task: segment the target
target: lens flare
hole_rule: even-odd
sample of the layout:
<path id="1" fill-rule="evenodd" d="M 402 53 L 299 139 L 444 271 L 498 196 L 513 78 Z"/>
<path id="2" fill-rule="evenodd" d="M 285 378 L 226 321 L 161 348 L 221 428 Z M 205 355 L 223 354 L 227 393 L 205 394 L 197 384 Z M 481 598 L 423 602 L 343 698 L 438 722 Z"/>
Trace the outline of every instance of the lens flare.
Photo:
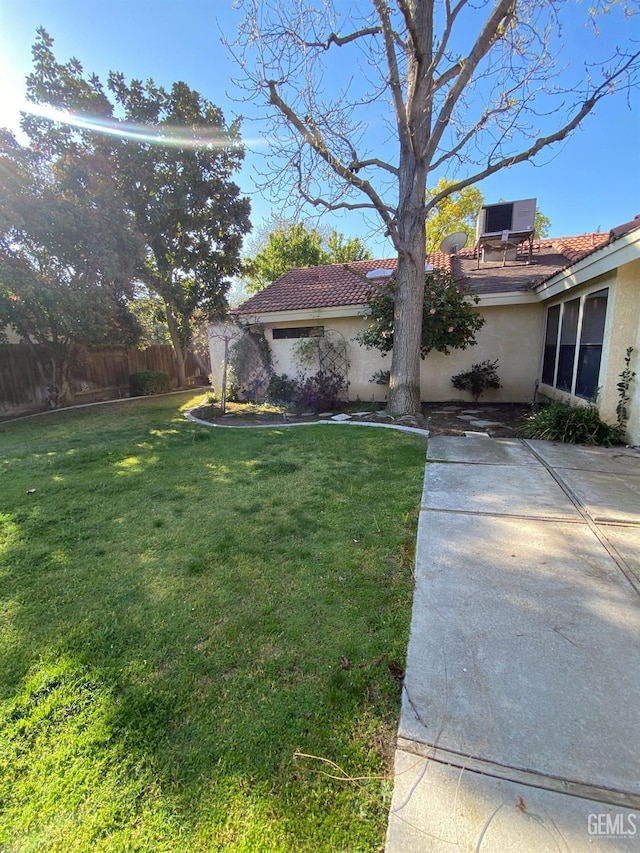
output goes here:
<path id="1" fill-rule="evenodd" d="M 264 143 L 264 139 L 237 138 L 223 131 L 202 127 L 189 127 L 173 125 L 154 126 L 107 117 L 88 116 L 55 107 L 49 104 L 38 104 L 26 101 L 21 106 L 22 112 L 82 130 L 86 130 L 151 145 L 188 149 L 217 148 L 229 148 L 247 146 L 259 146 Z"/>

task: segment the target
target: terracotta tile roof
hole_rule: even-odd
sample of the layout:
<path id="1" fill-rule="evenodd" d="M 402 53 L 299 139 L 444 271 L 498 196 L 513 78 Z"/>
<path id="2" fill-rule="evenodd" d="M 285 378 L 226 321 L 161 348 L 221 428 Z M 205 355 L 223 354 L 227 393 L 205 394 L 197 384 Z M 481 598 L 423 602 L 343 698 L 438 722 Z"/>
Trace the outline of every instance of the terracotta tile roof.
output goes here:
<path id="1" fill-rule="evenodd" d="M 397 258 L 391 258 L 293 269 L 236 308 L 234 314 L 256 314 L 327 307 L 365 304 L 373 282 L 365 277 L 367 273 L 376 269 L 396 270 Z M 428 256 L 428 262 L 440 268 L 451 270 L 451 257 L 438 252 Z"/>
<path id="2" fill-rule="evenodd" d="M 478 265 L 473 249 L 466 249 L 452 257 L 439 252 L 428 255 L 427 261 L 436 267 L 451 271 L 461 283 L 470 284 L 479 295 L 496 293 L 529 291 L 547 279 L 626 232 L 635 226 L 629 223 L 609 233 L 593 233 L 574 236 L 542 239 L 534 242 L 531 264 L 526 253 L 522 253 L 522 258 L 503 267 L 499 262 Z M 385 259 L 293 269 L 236 308 L 234 314 L 256 314 L 366 304 L 372 283 L 366 276 L 367 272 L 377 269 L 395 270 L 397 259 Z"/>

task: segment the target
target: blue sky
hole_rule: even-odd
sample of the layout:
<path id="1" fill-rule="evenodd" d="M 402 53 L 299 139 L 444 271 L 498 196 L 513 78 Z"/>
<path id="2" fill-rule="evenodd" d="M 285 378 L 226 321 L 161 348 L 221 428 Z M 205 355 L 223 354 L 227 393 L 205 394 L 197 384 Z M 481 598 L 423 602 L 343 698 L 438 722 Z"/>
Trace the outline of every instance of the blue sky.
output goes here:
<path id="1" fill-rule="evenodd" d="M 19 106 L 25 91 L 24 79 L 31 69 L 30 49 L 38 26 L 43 25 L 55 40 L 54 51 L 59 62 L 76 55 L 86 69 L 104 80 L 109 70 L 122 71 L 127 78 L 151 78 L 167 87 L 181 79 L 222 108 L 228 119 L 239 113 L 246 116 L 243 129 L 248 138 L 259 138 L 260 124 L 250 121 L 256 110 L 237 101 L 239 95 L 232 81 L 236 68 L 221 41 L 222 33 L 232 39 L 241 14 L 229 0 L 0 0 L 0 126 L 17 127 Z M 579 234 L 600 228 L 605 231 L 640 213 L 640 99 L 636 92 L 630 106 L 624 95 L 606 99 L 569 140 L 541 156 L 538 167 L 525 162 L 480 184 L 487 202 L 537 197 L 539 208 L 551 219 L 553 235 Z M 323 222 L 347 233 L 365 238 L 377 256 L 392 254 L 390 247 L 381 237 L 368 237 L 366 224 L 355 214 L 341 217 L 326 215 Z M 238 183 L 252 198 L 252 221 L 256 225 L 273 210 L 269 200 L 256 193 L 251 176 L 257 156 L 249 152 Z M 584 58 L 585 40 L 580 23 L 566 31 L 562 60 L 580 65 Z M 631 29 L 640 37 L 637 19 L 625 23 L 619 15 L 600 39 L 628 38 Z M 577 10 L 584 15 L 584 3 Z"/>

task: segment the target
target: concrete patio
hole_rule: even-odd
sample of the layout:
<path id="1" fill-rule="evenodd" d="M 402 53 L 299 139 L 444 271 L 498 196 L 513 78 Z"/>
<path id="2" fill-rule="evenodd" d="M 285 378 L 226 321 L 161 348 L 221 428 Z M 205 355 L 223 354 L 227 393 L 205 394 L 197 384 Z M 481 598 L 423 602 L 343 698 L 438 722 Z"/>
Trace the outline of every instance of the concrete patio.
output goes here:
<path id="1" fill-rule="evenodd" d="M 640 848 L 640 454 L 627 448 L 591 448 L 473 435 L 466 437 L 434 436 L 429 443 L 416 556 L 416 582 L 386 852 L 434 851 L 628 851 Z"/>

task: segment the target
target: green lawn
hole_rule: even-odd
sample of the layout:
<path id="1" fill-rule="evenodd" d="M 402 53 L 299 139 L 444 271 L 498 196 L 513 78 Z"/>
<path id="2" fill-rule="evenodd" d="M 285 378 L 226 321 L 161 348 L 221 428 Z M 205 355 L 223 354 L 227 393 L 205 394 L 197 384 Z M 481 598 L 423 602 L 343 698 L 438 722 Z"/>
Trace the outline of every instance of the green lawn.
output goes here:
<path id="1" fill-rule="evenodd" d="M 383 843 L 390 794 L 389 765 L 399 709 L 400 686 L 387 665 L 404 662 L 411 608 L 413 543 L 424 466 L 425 440 L 387 430 L 322 426 L 265 430 L 222 430 L 191 424 L 182 418 L 183 395 L 66 411 L 0 426 L 0 848 L 9 851 L 376 851 Z M 328 778 L 346 773 L 350 781 Z"/>

